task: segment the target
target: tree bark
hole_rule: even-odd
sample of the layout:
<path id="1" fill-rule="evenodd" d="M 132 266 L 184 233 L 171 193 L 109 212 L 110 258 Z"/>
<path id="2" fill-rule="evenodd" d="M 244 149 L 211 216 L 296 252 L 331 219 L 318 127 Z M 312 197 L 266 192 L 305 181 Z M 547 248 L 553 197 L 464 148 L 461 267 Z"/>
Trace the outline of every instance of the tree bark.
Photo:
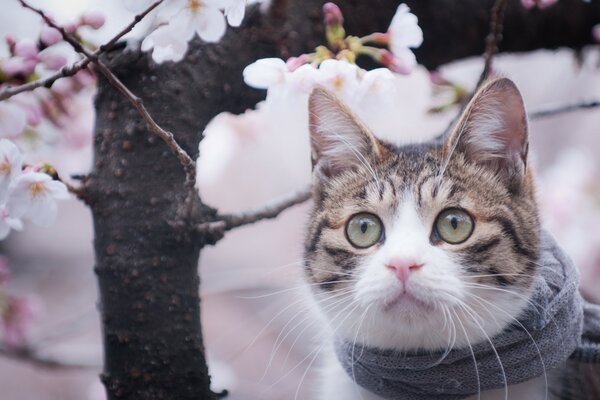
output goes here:
<path id="1" fill-rule="evenodd" d="M 134 399 L 212 400 L 217 396 L 210 391 L 210 379 L 207 371 L 200 320 L 197 263 L 201 247 L 219 240 L 209 233 L 197 234 L 193 225 L 214 220 L 217 211 L 199 202 L 197 209 L 198 219 L 189 223 L 176 223 L 178 212 L 186 196 L 183 170 L 164 143 L 151 134 L 133 107 L 104 80 L 100 79 L 96 105 L 95 168 L 85 183 L 86 195 L 92 209 L 95 229 L 96 272 L 98 277 L 105 352 L 105 364 L 102 379 L 106 386 L 109 400 Z M 155 65 L 146 54 L 119 50 L 111 53 L 106 61 L 123 82 L 142 99 L 159 124 L 174 133 L 184 149 L 195 159 L 204 128 L 214 116 L 223 111 L 238 113 L 256 104 L 265 94 L 245 86 L 242 80 L 243 67 L 261 57 L 288 57 L 309 51 L 324 41 L 321 8 L 323 0 L 275 0 L 272 10 L 265 16 L 252 7 L 242 28 L 230 30 L 219 44 L 194 43 L 183 63 Z M 407 0 L 424 30 L 425 42 L 417 52 L 417 59 L 429 69 L 444 63 L 483 52 L 492 0 Z M 577 49 L 591 42 L 591 28 L 600 18 L 600 1 L 562 0 L 556 6 L 544 11 L 526 11 L 514 0 L 506 11 L 505 37 L 500 50 L 521 51 L 566 46 Z M 399 1 L 385 0 L 340 0 L 348 33 L 357 35 L 386 30 Z"/>

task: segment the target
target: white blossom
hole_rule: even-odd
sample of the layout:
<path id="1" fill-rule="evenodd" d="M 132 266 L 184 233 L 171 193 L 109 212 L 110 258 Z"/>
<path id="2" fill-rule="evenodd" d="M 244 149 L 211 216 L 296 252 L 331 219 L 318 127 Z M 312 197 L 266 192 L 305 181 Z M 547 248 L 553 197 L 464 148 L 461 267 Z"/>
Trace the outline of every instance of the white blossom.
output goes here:
<path id="1" fill-rule="evenodd" d="M 16 218 L 12 218 L 4 205 L 0 205 L 0 241 L 6 238 L 12 229 L 15 230 L 22 230 L 23 226 L 21 221 Z"/>
<path id="2" fill-rule="evenodd" d="M 183 39 L 182 34 L 178 29 L 174 28 L 170 25 L 165 25 L 160 27 L 144 39 L 141 46 L 142 51 L 146 51 L 153 49 L 152 57 L 155 62 L 160 63 L 167 61 L 180 62 L 184 57 L 188 47 L 187 40 Z"/>
<path id="3" fill-rule="evenodd" d="M 270 87 L 284 83 L 286 79 L 286 75 L 289 74 L 289 70 L 286 64 L 282 59 L 276 58 L 263 58 L 265 59 L 260 59 L 245 67 L 243 71 L 243 77 L 246 84 L 257 89 L 269 89 Z"/>
<path id="4" fill-rule="evenodd" d="M 8 190 L 10 183 L 17 175 L 21 173 L 22 165 L 22 158 L 19 150 L 14 143 L 6 139 L 0 139 L 0 204 L 5 201 L 8 194 Z"/>
<path id="5" fill-rule="evenodd" d="M 390 50 L 399 61 L 408 68 L 412 68 L 416 64 L 416 60 L 414 54 L 410 48 L 417 48 L 423 43 L 423 33 L 418 24 L 418 19 L 414 14 L 410 13 L 410 8 L 402 2 L 399 6 L 388 29 Z"/>
<path id="6" fill-rule="evenodd" d="M 354 64 L 352 64 L 344 60 L 336 60 L 330 59 L 322 62 L 317 72 L 316 83 L 325 87 L 331 90 L 343 98 L 351 98 L 357 89 L 359 84 L 359 68 Z"/>
<path id="7" fill-rule="evenodd" d="M 232 0 L 232 3 L 224 9 L 224 13 L 230 26 L 236 27 L 240 26 L 243 19 L 245 15 L 245 11 L 247 4 L 247 0 Z"/>
<path id="8" fill-rule="evenodd" d="M 7 209 L 10 215 L 15 218 L 27 218 L 36 224 L 45 226 L 53 223 L 56 217 L 57 211 L 57 207 L 56 200 L 70 198 L 66 186 L 61 182 L 54 180 L 48 175 L 44 173 L 32 172 L 25 172 L 17 177 L 10 185 L 7 204 Z"/>

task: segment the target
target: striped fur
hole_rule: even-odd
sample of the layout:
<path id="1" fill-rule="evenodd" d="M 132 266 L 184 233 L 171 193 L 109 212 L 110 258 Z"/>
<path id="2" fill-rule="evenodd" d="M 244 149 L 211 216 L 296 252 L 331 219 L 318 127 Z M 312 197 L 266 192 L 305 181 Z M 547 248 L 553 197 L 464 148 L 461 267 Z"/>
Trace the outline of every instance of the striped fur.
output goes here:
<path id="1" fill-rule="evenodd" d="M 527 167 L 528 138 L 525 110 L 519 92 L 510 80 L 500 79 L 486 84 L 473 99 L 450 135 L 442 140 L 397 147 L 379 140 L 334 96 L 322 89 L 315 89 L 310 99 L 311 142 L 313 147 L 313 195 L 315 202 L 307 230 L 304 255 L 306 279 L 330 327 L 342 338 L 372 346 L 408 350 L 445 348 L 479 342 L 499 332 L 512 323 L 528 304 L 532 280 L 537 268 L 540 225 L 532 173 Z M 472 235 L 462 243 L 453 245 L 440 240 L 434 228 L 436 217 L 447 208 L 461 208 L 472 216 L 475 225 Z M 356 248 L 346 239 L 345 228 L 350 218 L 361 211 L 377 215 L 383 223 L 385 233 L 383 241 L 367 249 Z M 385 266 L 391 258 L 412 258 L 424 266 L 413 273 L 407 283 L 400 283 Z M 453 343 L 449 342 L 450 331 L 449 314 L 455 319 Z M 410 294 L 410 301 L 398 295 L 402 291 Z"/>

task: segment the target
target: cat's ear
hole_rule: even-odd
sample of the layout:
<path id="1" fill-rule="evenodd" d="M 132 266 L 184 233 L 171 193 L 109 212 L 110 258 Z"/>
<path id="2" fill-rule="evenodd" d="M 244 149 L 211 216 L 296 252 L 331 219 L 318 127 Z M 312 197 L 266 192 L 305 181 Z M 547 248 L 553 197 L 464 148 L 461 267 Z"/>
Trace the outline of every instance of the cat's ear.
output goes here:
<path id="1" fill-rule="evenodd" d="M 361 122 L 347 106 L 332 93 L 321 87 L 317 87 L 312 92 L 309 98 L 309 125 L 313 168 L 318 172 L 330 178 L 348 169 L 358 166 L 367 164 L 383 154 L 383 146 Z"/>
<path id="2" fill-rule="evenodd" d="M 467 159 L 491 169 L 511 181 L 524 177 L 526 171 L 528 150 L 528 128 L 526 112 L 520 92 L 514 83 L 506 78 L 500 78 L 487 83 L 477 92 L 466 108 L 445 146 L 448 152 L 461 151 Z"/>

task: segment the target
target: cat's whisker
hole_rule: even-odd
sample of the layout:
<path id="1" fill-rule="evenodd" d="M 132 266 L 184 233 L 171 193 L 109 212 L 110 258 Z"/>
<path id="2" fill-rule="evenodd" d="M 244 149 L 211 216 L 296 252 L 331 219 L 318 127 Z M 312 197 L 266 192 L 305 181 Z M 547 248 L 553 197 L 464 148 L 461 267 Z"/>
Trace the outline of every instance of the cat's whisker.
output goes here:
<path id="1" fill-rule="evenodd" d="M 461 279 L 478 278 L 488 277 L 507 276 L 520 276 L 529 277 L 533 276 L 532 274 L 516 273 L 493 273 L 495 274 L 474 275 L 464 275 L 460 276 Z"/>
<path id="2" fill-rule="evenodd" d="M 315 283 L 309 284 L 304 283 L 300 284 L 300 285 L 278 290 L 274 292 L 266 294 L 261 295 L 249 296 L 236 296 L 236 298 L 249 300 L 256 299 L 260 299 L 280 294 L 285 293 L 296 290 L 302 290 L 307 287 L 320 286 L 329 282 L 319 282 Z M 356 282 L 356 278 L 351 280 L 336 280 L 335 283 L 352 283 Z"/>
<path id="3" fill-rule="evenodd" d="M 260 381 L 263 381 L 266 376 L 279 349 L 290 334 L 311 317 L 305 317 L 298 322 L 281 338 L 289 325 L 296 319 L 297 315 L 289 320 L 281 329 L 273 345 L 274 347 L 270 355 L 269 360 Z M 337 297 L 343 297 L 322 308 L 325 310 L 335 309 L 338 304 L 343 304 L 345 300 L 344 295 L 349 293 L 353 290 L 349 289 L 346 291 L 342 291 L 332 296 L 329 296 L 327 300 L 330 300 Z M 312 323 L 305 327 L 297 337 L 297 339 L 302 333 L 312 325 Z M 286 356 L 286 361 L 293 347 L 293 344 Z"/>
<path id="4" fill-rule="evenodd" d="M 294 399 L 295 400 L 297 400 L 300 390 L 308 372 L 320 353 L 323 347 L 322 345 L 316 353 L 315 351 L 315 354 L 309 363 L 304 372 L 302 376 L 295 392 Z"/>
<path id="5" fill-rule="evenodd" d="M 506 289 L 484 284 L 473 283 L 465 283 L 464 286 L 468 288 L 479 289 L 493 290 L 505 292 L 520 298 L 528 302 L 532 306 L 539 312 L 544 313 L 545 311 L 544 307 L 538 303 L 534 301 L 529 297 L 517 292 Z"/>
<path id="6" fill-rule="evenodd" d="M 338 304 L 343 304 L 346 299 L 343 295 L 349 294 L 353 291 L 350 289 L 334 296 L 331 296 L 327 299 L 321 299 L 320 302 L 326 301 L 336 297 L 342 297 L 341 299 L 337 299 L 334 303 L 324 307 L 323 310 L 326 311 L 330 311 L 336 308 Z M 308 324 L 296 336 L 294 341 L 290 347 L 286 356 L 283 363 L 286 363 L 291 352 L 295 346 L 297 342 L 303 334 L 312 324 Z M 296 329 L 296 325 L 295 327 L 291 329 L 288 335 L 292 333 Z M 287 337 L 287 335 L 282 339 L 281 343 L 283 343 Z M 298 323 L 301 325 L 306 319 Z"/>
<path id="7" fill-rule="evenodd" d="M 355 368 L 355 349 L 358 336 L 363 323 L 366 316 L 372 304 L 370 304 L 363 312 L 360 318 L 360 321 L 356 330 L 356 332 L 353 341 L 351 355 L 352 353 L 352 372 L 353 380 L 356 381 Z M 355 387 L 357 393 L 361 398 L 362 400 L 362 396 L 363 395 L 358 392 L 358 387 Z M 362 357 L 362 353 L 361 351 L 361 355 Z"/>
<path id="8" fill-rule="evenodd" d="M 324 344 L 316 348 L 318 349 L 313 350 L 298 363 L 272 384 L 269 386 L 272 387 L 276 385 L 288 376 L 294 371 L 303 363 L 314 353 L 317 355 L 321 352 L 325 345 Z M 340 314 L 354 304 L 354 308 L 349 312 L 347 314 L 342 323 L 359 307 L 359 304 L 354 301 L 348 305 L 337 314 L 332 320 L 336 319 Z M 333 330 L 334 335 L 339 327 Z"/>
<path id="9" fill-rule="evenodd" d="M 545 399 L 548 400 L 548 394 L 549 388 L 548 379 L 546 371 L 545 363 L 538 345 L 529 331 L 525 327 L 518 319 L 511 315 L 501 308 L 494 304 L 474 294 L 470 293 L 468 295 L 472 296 L 477 302 L 482 301 L 488 304 L 493 307 L 498 311 L 504 314 L 510 318 L 520 326 L 523 330 L 529 337 L 537 351 L 543 371 L 543 374 L 545 382 Z M 492 315 L 491 311 L 487 311 Z"/>
<path id="10" fill-rule="evenodd" d="M 459 307 L 470 316 L 472 320 L 477 326 L 485 337 L 489 343 L 498 361 L 503 377 L 504 386 L 505 390 L 505 400 L 508 400 L 508 382 L 505 370 L 502 362 L 498 352 L 492 341 L 489 336 L 485 331 L 478 321 L 475 315 L 479 316 L 472 308 L 462 301 L 459 303 Z"/>
<path id="11" fill-rule="evenodd" d="M 477 362 L 473 348 L 466 330 L 460 318 L 457 314 L 453 309 L 448 309 L 453 313 L 457 320 L 458 324 L 459 324 L 464 335 L 471 353 L 474 365 L 476 375 L 477 383 L 478 390 L 477 395 L 478 400 L 481 400 L 481 384 Z"/>

